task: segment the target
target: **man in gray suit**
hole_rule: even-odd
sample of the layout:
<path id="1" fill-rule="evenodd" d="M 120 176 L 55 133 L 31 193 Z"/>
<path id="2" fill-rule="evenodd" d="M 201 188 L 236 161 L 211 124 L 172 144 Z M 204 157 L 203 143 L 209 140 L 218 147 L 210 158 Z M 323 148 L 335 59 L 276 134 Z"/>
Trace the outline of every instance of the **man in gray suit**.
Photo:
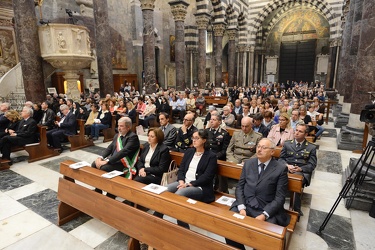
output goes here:
<path id="1" fill-rule="evenodd" d="M 294 140 L 285 141 L 280 156 L 279 161 L 288 167 L 288 171 L 291 173 L 301 175 L 304 177 L 303 182 L 303 186 L 307 186 L 310 184 L 312 172 L 313 172 L 317 164 L 316 147 L 313 143 L 308 142 L 305 138 L 309 131 L 309 126 L 302 123 L 296 125 L 296 128 L 294 134 Z M 298 212 L 302 216 L 300 195 L 296 194 L 295 199 L 294 210 Z"/>
<path id="2" fill-rule="evenodd" d="M 246 160 L 235 192 L 236 200 L 231 207 L 231 211 L 237 212 L 245 216 L 249 216 L 259 220 L 267 221 L 271 223 L 280 225 L 286 227 L 290 221 L 290 216 L 285 212 L 284 207 L 285 197 L 287 193 L 288 185 L 287 167 L 283 164 L 272 158 L 275 145 L 269 138 L 262 138 L 259 142 L 256 148 L 256 158 L 253 158 Z M 226 239 L 227 244 L 242 249 L 246 248 L 241 244 L 228 239 Z"/>
<path id="3" fill-rule="evenodd" d="M 177 135 L 177 130 L 173 125 L 169 124 L 169 116 L 167 113 L 163 112 L 162 111 L 159 115 L 159 121 L 161 126 L 160 128 L 164 133 L 164 142 L 163 142 L 169 149 L 174 148 L 175 148 L 175 143 Z"/>

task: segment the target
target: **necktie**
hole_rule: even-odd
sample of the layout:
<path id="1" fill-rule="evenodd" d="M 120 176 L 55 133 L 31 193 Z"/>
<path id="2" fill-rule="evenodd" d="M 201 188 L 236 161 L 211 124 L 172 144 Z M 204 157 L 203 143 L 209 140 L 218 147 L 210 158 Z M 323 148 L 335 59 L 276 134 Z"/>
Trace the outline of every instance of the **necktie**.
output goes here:
<path id="1" fill-rule="evenodd" d="M 263 163 L 259 164 L 260 169 L 258 177 L 260 177 L 264 171 L 265 165 L 266 164 Z"/>
<path id="2" fill-rule="evenodd" d="M 162 126 L 162 130 L 164 133 L 165 129 L 165 126 Z"/>
<path id="3" fill-rule="evenodd" d="M 300 143 L 297 143 L 297 148 L 298 148 L 302 145 Z"/>

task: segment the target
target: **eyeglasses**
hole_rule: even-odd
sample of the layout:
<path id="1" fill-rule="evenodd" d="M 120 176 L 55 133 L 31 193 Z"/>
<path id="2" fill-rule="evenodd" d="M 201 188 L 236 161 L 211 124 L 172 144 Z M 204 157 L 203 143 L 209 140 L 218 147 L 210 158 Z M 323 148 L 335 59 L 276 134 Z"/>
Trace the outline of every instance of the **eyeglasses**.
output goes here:
<path id="1" fill-rule="evenodd" d="M 194 141 L 196 141 L 202 138 L 199 137 L 192 137 L 193 142 Z"/>
<path id="2" fill-rule="evenodd" d="M 185 119 L 182 121 L 186 121 L 191 122 L 193 120 L 189 119 Z"/>
<path id="3" fill-rule="evenodd" d="M 266 150 L 269 149 L 273 149 L 275 148 L 263 146 L 262 145 L 258 145 L 257 148 L 258 149 Z"/>

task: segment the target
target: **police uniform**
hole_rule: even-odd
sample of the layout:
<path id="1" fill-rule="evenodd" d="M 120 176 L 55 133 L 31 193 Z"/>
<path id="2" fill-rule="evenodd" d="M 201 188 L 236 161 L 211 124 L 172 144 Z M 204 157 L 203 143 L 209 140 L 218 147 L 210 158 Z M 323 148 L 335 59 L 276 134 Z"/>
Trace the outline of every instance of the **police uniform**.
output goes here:
<path id="1" fill-rule="evenodd" d="M 314 144 L 309 142 L 305 140 L 298 146 L 297 141 L 293 139 L 294 140 L 289 140 L 285 141 L 280 155 L 279 161 L 283 162 L 287 165 L 292 165 L 300 167 L 302 170 L 302 172 L 295 172 L 295 174 L 302 175 L 304 176 L 303 182 L 303 186 L 307 186 L 310 184 L 312 172 L 313 172 L 317 164 L 316 147 Z M 299 212 L 302 216 L 301 207 L 301 202 L 300 195 L 295 196 L 294 210 Z"/>
<path id="2" fill-rule="evenodd" d="M 232 137 L 226 152 L 227 158 L 226 156 L 227 161 L 238 163 L 240 163 L 247 159 L 251 158 L 255 153 L 256 151 L 256 146 L 258 143 L 262 138 L 263 137 L 261 133 L 256 132 L 253 130 L 248 134 L 246 135 L 242 130 L 239 132 L 235 132 Z M 252 150 L 249 149 L 251 148 Z"/>
<path id="3" fill-rule="evenodd" d="M 228 132 L 220 127 L 216 129 L 213 128 L 207 129 L 208 133 L 208 141 L 210 150 L 217 154 L 217 158 L 220 160 L 226 160 L 226 151 L 230 141 L 230 136 Z"/>
<path id="4" fill-rule="evenodd" d="M 192 144 L 192 137 L 195 131 L 196 133 L 197 129 L 197 128 L 192 125 L 190 128 L 188 128 L 186 133 L 183 133 L 182 129 L 180 127 L 177 131 L 176 141 L 175 146 L 175 151 L 181 152 L 185 152 Z"/>

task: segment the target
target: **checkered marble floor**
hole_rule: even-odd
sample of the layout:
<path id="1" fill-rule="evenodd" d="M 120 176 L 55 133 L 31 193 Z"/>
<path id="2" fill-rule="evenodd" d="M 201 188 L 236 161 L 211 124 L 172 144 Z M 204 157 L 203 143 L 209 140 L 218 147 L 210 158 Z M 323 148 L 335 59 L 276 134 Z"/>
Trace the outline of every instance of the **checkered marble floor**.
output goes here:
<path id="1" fill-rule="evenodd" d="M 82 216 L 60 227 L 56 225 L 57 219 L 57 188 L 59 175 L 59 163 L 64 160 L 69 159 L 77 161 L 84 160 L 90 162 L 94 160 L 99 152 L 109 144 L 96 142 L 95 146 L 73 152 L 66 150 L 59 156 L 28 164 L 26 160 L 28 154 L 22 151 L 12 154 L 12 158 L 16 158 L 16 163 L 8 170 L 0 172 L 0 249 L 122 249 L 126 248 L 128 237 L 102 222 L 87 215 Z M 375 243 L 375 219 L 370 217 L 367 212 L 355 210 L 347 210 L 342 201 L 321 236 L 315 234 L 337 197 L 342 187 L 342 172 L 347 167 L 350 158 L 360 156 L 349 151 L 337 150 L 335 137 L 338 132 L 331 121 L 328 125 L 323 126 L 330 130 L 315 144 L 319 145 L 318 158 L 319 163 L 314 174 L 311 185 L 304 189 L 303 203 L 302 208 L 304 215 L 298 224 L 288 249 L 374 249 Z M 222 237 L 202 230 L 193 226 L 192 229 L 219 240 L 224 241 Z M 144 142 L 148 139 L 141 135 L 140 140 Z M 175 222 L 174 218 L 165 219 Z"/>

